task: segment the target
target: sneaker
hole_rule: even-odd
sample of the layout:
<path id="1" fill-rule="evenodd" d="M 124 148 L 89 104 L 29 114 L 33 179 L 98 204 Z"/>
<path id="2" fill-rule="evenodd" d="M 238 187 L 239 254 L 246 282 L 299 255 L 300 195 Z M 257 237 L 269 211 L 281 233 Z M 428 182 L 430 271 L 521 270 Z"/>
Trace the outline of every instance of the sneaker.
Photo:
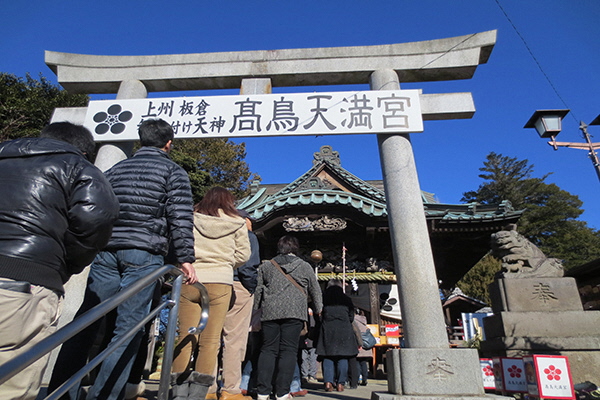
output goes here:
<path id="1" fill-rule="evenodd" d="M 293 400 L 293 398 L 291 394 L 292 393 L 288 393 L 288 394 L 281 396 L 282 397 L 278 396 L 277 395 L 276 400 Z"/>
<path id="2" fill-rule="evenodd" d="M 313 376 L 310 376 L 305 380 L 309 383 L 318 383 L 318 382 L 317 378 Z"/>
<path id="3" fill-rule="evenodd" d="M 145 382 L 141 381 L 139 384 L 127 383 L 125 389 L 125 399 L 129 400 L 134 399 L 136 399 L 144 395 L 146 388 Z"/>
<path id="4" fill-rule="evenodd" d="M 257 399 L 255 400 L 269 400 L 269 395 L 267 394 L 268 395 L 263 395 L 257 394 Z"/>

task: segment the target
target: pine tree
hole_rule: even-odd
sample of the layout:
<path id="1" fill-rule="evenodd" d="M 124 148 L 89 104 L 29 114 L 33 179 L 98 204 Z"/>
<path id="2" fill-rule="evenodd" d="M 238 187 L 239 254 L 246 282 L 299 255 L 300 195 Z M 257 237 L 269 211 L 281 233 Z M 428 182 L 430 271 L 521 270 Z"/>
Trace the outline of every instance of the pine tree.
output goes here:
<path id="1" fill-rule="evenodd" d="M 600 232 L 589 227 L 586 222 L 576 219 L 583 213 L 581 200 L 575 195 L 561 189 L 557 185 L 545 183 L 548 173 L 540 178 L 532 177 L 535 168 L 526 160 L 519 160 L 492 152 L 487 157 L 479 176 L 486 181 L 476 190 L 463 193 L 462 201 L 489 204 L 499 203 L 504 200 L 510 201 L 515 209 L 525 211 L 518 224 L 518 231 L 539 248 L 548 257 L 553 257 L 562 260 L 565 270 L 585 263 L 600 258 Z M 501 261 L 488 254 L 470 270 L 457 284 L 466 295 L 489 302 L 487 287 L 493 280 L 494 276 L 500 269 Z"/>
<path id="2" fill-rule="evenodd" d="M 90 97 L 80 94 L 70 94 L 50 82 L 40 74 L 40 79 L 35 81 L 28 73 L 24 79 L 11 74 L 0 73 L 0 141 L 24 137 L 35 137 L 49 122 L 55 107 L 82 107 L 87 105 Z"/>
<path id="3" fill-rule="evenodd" d="M 194 201 L 198 202 L 210 187 L 214 185 L 223 187 L 230 190 L 237 199 L 247 195 L 250 182 L 255 179 L 260 179 L 258 175 L 251 173 L 248 165 L 244 159 L 246 155 L 245 143 L 236 144 L 226 138 L 208 138 L 206 139 L 178 139 L 177 144 L 171 154 L 173 160 L 182 166 L 189 173 L 192 186 Z"/>
<path id="4" fill-rule="evenodd" d="M 566 269 L 600 257 L 600 232 L 588 227 L 586 222 L 576 219 L 583 213 L 582 202 L 577 196 L 561 189 L 557 185 L 545 183 L 549 173 L 540 178 L 531 177 L 535 168 L 526 160 L 520 160 L 491 152 L 484 163 L 479 176 L 486 181 L 475 191 L 464 192 L 462 201 L 486 204 L 498 203 L 503 200 L 509 200 L 515 209 L 525 211 L 518 224 L 518 231 L 544 252 L 547 256 L 561 259 Z"/>

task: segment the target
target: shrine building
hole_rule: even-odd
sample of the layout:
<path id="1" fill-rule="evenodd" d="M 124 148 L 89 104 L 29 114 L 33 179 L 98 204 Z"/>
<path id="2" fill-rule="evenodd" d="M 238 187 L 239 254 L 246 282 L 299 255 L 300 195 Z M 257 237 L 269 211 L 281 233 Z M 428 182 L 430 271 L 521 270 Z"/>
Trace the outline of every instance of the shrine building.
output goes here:
<path id="1" fill-rule="evenodd" d="M 370 323 L 377 324 L 401 321 L 386 205 L 386 198 L 382 181 L 365 181 L 343 168 L 340 154 L 328 145 L 313 154 L 312 167 L 290 184 L 263 184 L 252 182 L 250 195 L 240 201 L 238 207 L 249 212 L 254 221 L 253 228 L 260 242 L 262 259 L 269 259 L 277 255 L 277 241 L 284 234 L 296 235 L 301 242 L 301 257 L 313 265 L 320 281 L 324 283 L 333 278 L 344 279 L 348 285 L 345 292 L 353 298 L 355 306 L 365 311 Z M 451 289 L 489 250 L 490 235 L 500 230 L 509 223 L 516 223 L 523 212 L 514 210 L 508 200 L 496 205 L 439 203 L 432 193 L 422 191 L 421 196 L 429 233 L 437 276 L 441 289 Z"/>

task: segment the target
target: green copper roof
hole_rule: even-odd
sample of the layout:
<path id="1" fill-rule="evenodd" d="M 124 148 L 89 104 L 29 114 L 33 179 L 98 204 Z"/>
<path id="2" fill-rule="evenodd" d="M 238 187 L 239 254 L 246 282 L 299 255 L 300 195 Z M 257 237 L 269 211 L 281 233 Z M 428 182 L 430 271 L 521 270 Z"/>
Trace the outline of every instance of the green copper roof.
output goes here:
<path id="1" fill-rule="evenodd" d="M 285 208 L 289 206 L 328 205 L 336 204 L 349 206 L 367 215 L 375 217 L 383 217 L 387 216 L 386 206 L 385 203 L 374 201 L 366 197 L 357 194 L 340 191 L 326 190 L 311 190 L 313 191 L 292 192 L 285 194 L 278 193 L 277 195 L 269 196 L 254 207 L 249 204 L 254 204 L 253 198 L 249 198 L 237 207 L 248 210 L 254 219 L 259 220 L 267 216 L 278 209 Z"/>
<path id="2" fill-rule="evenodd" d="M 332 173 L 336 175 L 350 186 L 363 195 L 381 202 L 385 202 L 385 195 L 383 191 L 371 185 L 352 174 L 338 165 L 326 159 L 316 164 L 304 174 L 288 185 L 281 190 L 278 195 L 284 196 L 298 190 L 301 185 L 311 178 L 326 165 L 330 169 Z"/>
<path id="3" fill-rule="evenodd" d="M 265 186 L 259 188 L 251 195 L 240 202 L 237 207 L 248 211 L 255 220 L 259 221 L 267 218 L 276 211 L 296 206 L 309 206 L 340 205 L 350 207 L 370 217 L 376 217 L 387 218 L 386 200 L 384 191 L 361 179 L 341 167 L 338 154 L 332 150 L 330 146 L 322 146 L 321 152 L 315 153 L 315 160 L 312 167 L 303 175 L 274 193 L 268 193 Z M 443 204 L 436 201 L 432 193 L 421 192 L 425 213 L 428 220 L 434 219 L 454 224 L 504 220 L 508 217 L 516 218 L 521 215 L 522 211 L 515 211 L 509 202 L 504 202 L 499 205 L 483 205 L 474 203 L 466 204 Z M 328 182 L 323 182 L 317 175 L 324 170 L 339 182 L 343 182 L 345 190 Z"/>

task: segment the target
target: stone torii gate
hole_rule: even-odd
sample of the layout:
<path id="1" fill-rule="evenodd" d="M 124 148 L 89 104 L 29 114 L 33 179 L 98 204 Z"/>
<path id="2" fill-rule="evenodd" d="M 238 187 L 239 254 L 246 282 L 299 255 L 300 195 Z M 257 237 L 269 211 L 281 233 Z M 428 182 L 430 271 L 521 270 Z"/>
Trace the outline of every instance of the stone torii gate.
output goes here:
<path id="1" fill-rule="evenodd" d="M 272 86 L 301 86 L 370 83 L 371 90 L 400 90 L 400 82 L 413 82 L 470 79 L 479 65 L 487 62 L 496 40 L 496 30 L 458 37 L 413 43 L 372 46 L 147 56 L 103 56 L 72 54 L 46 51 L 45 62 L 57 75 L 58 81 L 68 92 L 90 94 L 117 93 L 117 99 L 138 99 L 147 97 L 148 92 L 241 88 L 242 95 L 271 93 Z M 388 366 L 389 394 L 375 393 L 379 399 L 404 398 L 454 398 L 466 396 L 484 399 L 484 394 L 477 349 L 450 349 L 438 289 L 438 285 L 411 142 L 409 134 L 380 134 L 378 140 L 388 211 L 395 267 L 400 296 L 406 347 L 389 353 L 392 361 Z M 471 118 L 475 111 L 471 93 L 421 94 L 419 96 L 423 120 L 437 120 Z M 130 155 L 133 142 L 117 142 L 102 145 L 98 153 L 96 165 L 104 170 Z M 87 108 L 55 109 L 52 122 L 67 121 L 83 124 Z"/>

